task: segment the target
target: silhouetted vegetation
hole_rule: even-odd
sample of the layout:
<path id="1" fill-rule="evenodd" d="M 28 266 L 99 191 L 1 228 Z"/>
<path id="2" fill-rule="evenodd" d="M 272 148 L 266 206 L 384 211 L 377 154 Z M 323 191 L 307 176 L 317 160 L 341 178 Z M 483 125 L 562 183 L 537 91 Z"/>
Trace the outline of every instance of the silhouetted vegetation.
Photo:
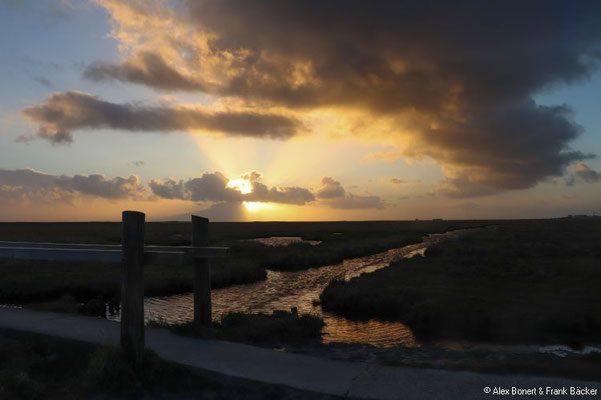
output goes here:
<path id="1" fill-rule="evenodd" d="M 293 243 L 287 246 L 266 246 L 255 242 L 237 243 L 232 245 L 232 252 L 253 259 L 263 268 L 284 271 L 292 271 L 337 264 L 345 259 L 365 256 L 414 243 L 420 243 L 423 235 L 410 232 L 393 236 L 371 235 L 374 237 L 329 240 L 317 245 L 313 245 L 306 243 Z"/>
<path id="2" fill-rule="evenodd" d="M 360 238 L 372 235 L 392 235 L 404 232 L 412 232 L 418 234 L 434 233 L 474 226 L 479 226 L 495 221 L 363 221 L 359 222 L 345 221 L 319 222 L 211 222 L 208 229 L 212 244 L 219 244 L 227 241 L 275 236 L 299 236 L 308 240 L 328 240 L 339 237 Z M 0 241 L 18 241 L 75 243 L 121 244 L 121 222 L 16 223 L 2 222 L 0 226 Z M 146 222 L 146 243 L 156 245 L 190 245 L 191 224 L 187 222 Z"/>
<path id="3" fill-rule="evenodd" d="M 483 225 L 487 223 L 482 221 L 402 221 L 398 222 L 379 221 L 375 222 L 297 222 L 210 223 L 211 245 L 231 246 L 231 258 L 212 260 L 212 287 L 217 288 L 257 281 L 266 278 L 266 269 L 295 270 L 340 263 L 343 259 L 368 255 L 420 241 L 421 237 L 429 233 L 440 233 L 450 230 Z M 23 303 L 55 300 L 64 295 L 71 295 L 80 303 L 99 298 L 109 301 L 118 295 L 121 276 L 121 265 L 105 264 L 53 262 L 8 261 L 0 260 L 0 268 L 3 278 L 0 282 L 0 303 Z M 16 241 L 120 244 L 121 224 L 108 223 L 0 223 L 0 240 Z M 189 292 L 192 290 L 192 268 L 176 266 L 145 266 L 145 295 L 158 296 Z M 150 245 L 189 245 L 191 224 L 180 222 L 151 223 L 146 223 L 146 243 Z M 297 236 L 309 240 L 319 240 L 323 243 L 315 247 L 305 243 L 295 243 L 285 247 L 273 247 L 244 239 L 272 236 Z"/>
<path id="4" fill-rule="evenodd" d="M 273 314 L 255 313 L 257 314 L 231 313 L 224 316 L 220 323 L 214 322 L 211 329 L 196 330 L 192 322 L 180 324 L 169 324 L 159 321 L 150 322 L 150 325 L 167 328 L 178 334 L 186 336 L 227 340 L 242 342 L 270 344 L 275 346 L 298 341 L 321 340 L 321 331 L 324 325 L 323 320 L 317 316 L 309 315 L 299 315 L 294 311 L 274 311 Z"/>
<path id="5" fill-rule="evenodd" d="M 26 400 L 136 399 L 192 398 L 197 399 L 242 399 L 255 400 L 280 399 L 296 400 L 307 399 L 334 399 L 337 397 L 307 392 L 281 386 L 247 381 L 187 368 L 161 360 L 154 352 L 147 350 L 144 355 L 143 368 L 135 372 L 124 359 L 118 350 L 71 341 L 12 331 L 0 331 L 0 398 Z"/>
<path id="6" fill-rule="evenodd" d="M 56 299 L 65 294 L 69 294 L 81 302 L 100 297 L 108 301 L 120 292 L 121 273 L 121 265 L 108 264 L 53 262 L 6 261 L 0 260 L 0 269 L 3 277 L 0 281 L 0 301 L 5 303 L 14 302 L 20 303 Z M 192 282 L 193 272 L 192 267 L 145 265 L 145 295 L 156 296 L 188 292 L 192 290 Z M 256 264 L 240 259 L 217 259 L 212 262 L 212 286 L 216 288 L 265 279 L 266 271 Z"/>
<path id="7" fill-rule="evenodd" d="M 445 242 L 426 251 L 425 257 L 420 256 L 394 263 L 390 267 L 354 279 L 349 282 L 333 282 L 322 292 L 321 299 L 324 309 L 352 318 L 378 318 L 401 321 L 406 324 L 421 338 L 456 338 L 486 341 L 560 343 L 578 345 L 589 342 L 598 342 L 601 337 L 601 317 L 598 311 L 601 307 L 601 218 L 567 219 L 515 221 L 468 235 L 456 241 Z"/>

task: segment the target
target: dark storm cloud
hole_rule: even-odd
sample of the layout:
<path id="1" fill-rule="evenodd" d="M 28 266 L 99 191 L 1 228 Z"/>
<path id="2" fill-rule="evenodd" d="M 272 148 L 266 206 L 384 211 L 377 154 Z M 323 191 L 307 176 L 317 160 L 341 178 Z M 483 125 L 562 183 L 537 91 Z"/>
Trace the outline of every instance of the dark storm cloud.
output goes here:
<path id="1" fill-rule="evenodd" d="M 226 186 L 230 180 L 218 171 L 214 173 L 205 173 L 200 177 L 187 180 L 176 181 L 172 179 L 160 180 L 152 180 L 149 185 L 153 193 L 161 198 L 187 200 L 203 202 L 239 202 L 243 201 L 260 202 L 269 202 L 302 205 L 315 200 L 314 195 L 307 189 L 295 186 L 289 187 L 269 187 L 255 180 L 251 180 L 246 175 L 242 178 L 250 180 L 251 193 L 244 193 L 234 188 Z"/>
<path id="2" fill-rule="evenodd" d="M 566 167 L 573 162 L 593 157 L 593 155 L 571 150 L 567 144 L 578 136 L 580 128 L 571 121 L 571 112 L 566 106 L 539 106 L 529 100 L 523 103 L 506 106 L 499 105 L 478 114 L 467 124 L 463 122 L 449 123 L 443 130 L 424 128 L 421 132 L 425 142 L 430 144 L 430 149 L 423 149 L 423 153 L 447 164 L 460 166 L 437 192 L 454 197 L 462 197 L 492 194 L 504 189 L 524 189 L 532 186 L 545 177 L 562 175 Z"/>
<path id="3" fill-rule="evenodd" d="M 536 90 L 561 81 L 570 82 L 584 77 L 598 65 L 601 5 L 594 1 L 567 2 L 563 1 L 495 2 L 466 1 L 454 2 L 368 2 L 357 0 L 309 0 L 301 2 L 226 0 L 187 1 L 181 19 L 215 36 L 209 42 L 215 54 L 233 54 L 242 49 L 247 50 L 236 64 L 241 74 L 213 89 L 219 93 L 262 98 L 293 105 L 306 105 L 354 103 L 392 111 L 407 107 L 436 111 L 459 91 L 470 101 L 492 102 L 525 98 Z M 136 56 L 137 67 L 130 61 L 120 65 L 94 64 L 85 73 L 92 79 L 117 79 L 146 84 L 160 89 L 187 90 L 204 88 L 202 84 L 179 73 L 158 55 L 145 51 Z M 298 61 L 310 61 L 319 85 L 289 85 L 289 66 Z M 265 54 L 284 57 L 270 60 Z"/>
<path id="4" fill-rule="evenodd" d="M 12 170 L 0 169 L 0 199 L 13 200 L 25 199 L 42 201 L 56 199 L 70 200 L 74 194 L 81 194 L 109 199 L 138 198 L 141 194 L 143 189 L 136 176 L 108 178 L 100 174 L 67 176 L 66 175 L 58 176 L 30 169 L 22 169 Z"/>
<path id="5" fill-rule="evenodd" d="M 246 88 L 260 91 L 257 95 L 281 101 L 311 104 L 324 102 L 319 97 L 325 94 L 329 102 L 366 102 L 377 109 L 395 109 L 406 107 L 436 110 L 459 89 L 471 100 L 496 102 L 500 99 L 511 100 L 528 96 L 535 90 L 558 81 L 570 82 L 587 75 L 599 60 L 599 50 L 601 5 L 595 1 L 567 2 L 563 1 L 495 2 L 468 1 L 450 2 L 367 2 L 359 0 L 312 0 L 300 2 L 227 0 L 187 1 L 190 19 L 201 28 L 217 34 L 211 43 L 217 50 L 234 52 L 242 48 L 254 52 L 243 59 L 247 66 L 267 73 L 272 66 L 260 55 L 265 52 L 286 56 L 288 60 L 310 60 L 322 85 L 308 97 L 306 90 L 294 91 L 284 87 L 284 81 L 275 79 L 270 87 L 244 76 L 244 83 L 230 83 L 229 91 Z M 279 68 L 270 74 L 272 78 L 285 77 L 288 71 Z"/>
<path id="6" fill-rule="evenodd" d="M 39 124 L 38 135 L 57 143 L 72 141 L 72 131 L 82 129 L 95 129 L 108 128 L 132 131 L 152 131 L 165 132 L 203 129 L 230 135 L 285 139 L 294 135 L 300 127 L 299 121 L 276 114 L 264 114 L 249 112 L 210 112 L 196 108 L 160 106 L 146 106 L 131 104 L 118 104 L 105 101 L 91 95 L 79 92 L 52 93 L 47 100 L 39 104 L 25 109 L 23 113 L 28 119 Z"/>
<path id="7" fill-rule="evenodd" d="M 162 90 L 194 90 L 292 108 L 347 107 L 367 111 L 376 116 L 398 117 L 398 124 L 390 129 L 401 137 L 409 127 L 413 136 L 405 155 L 411 157 L 433 157 L 447 173 L 446 189 L 439 192 L 455 196 L 469 196 L 530 187 L 549 177 L 562 175 L 569 164 L 587 157 L 567 147 L 580 131 L 570 118 L 567 106 L 541 107 L 532 102 L 533 96 L 544 89 L 585 79 L 599 67 L 601 55 L 601 2 L 589 0 L 573 2 L 555 0 L 509 1 L 453 1 L 390 2 L 351 0 L 307 0 L 302 2 L 273 0 L 187 0 L 174 23 L 187 24 L 200 35 L 208 37 L 208 50 L 188 57 L 199 61 L 183 75 L 159 55 L 141 51 L 122 65 L 95 64 L 86 71 L 86 76 L 95 80 L 112 79 L 140 83 Z M 207 84 L 203 74 L 210 64 L 220 62 L 229 71 L 222 79 Z"/>
<path id="8" fill-rule="evenodd" d="M 316 196 L 326 205 L 332 208 L 343 209 L 359 209 L 382 208 L 384 205 L 378 196 L 362 196 L 347 192 L 339 182 L 330 177 L 324 177 L 321 182 L 321 186 L 318 190 Z"/>

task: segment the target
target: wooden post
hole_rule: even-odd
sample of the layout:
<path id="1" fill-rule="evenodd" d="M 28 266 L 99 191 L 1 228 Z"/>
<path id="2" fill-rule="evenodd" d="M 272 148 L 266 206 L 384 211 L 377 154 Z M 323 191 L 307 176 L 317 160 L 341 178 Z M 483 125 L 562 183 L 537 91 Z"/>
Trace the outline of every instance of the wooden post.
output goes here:
<path id="1" fill-rule="evenodd" d="M 211 298 L 211 284 L 210 263 L 208 258 L 194 258 L 194 279 L 193 283 L 194 297 L 194 324 L 197 329 L 204 327 L 210 328 L 212 321 Z M 201 247 L 207 245 L 209 237 L 208 232 L 209 219 L 193 215 L 191 216 L 192 226 L 192 246 Z"/>
<path id="2" fill-rule="evenodd" d="M 125 356 L 138 370 L 141 366 L 144 347 L 144 293 L 143 270 L 145 229 L 144 225 L 145 219 L 145 213 L 133 211 L 123 211 L 122 216 L 122 247 L 123 267 L 121 291 L 121 328 L 120 343 Z"/>

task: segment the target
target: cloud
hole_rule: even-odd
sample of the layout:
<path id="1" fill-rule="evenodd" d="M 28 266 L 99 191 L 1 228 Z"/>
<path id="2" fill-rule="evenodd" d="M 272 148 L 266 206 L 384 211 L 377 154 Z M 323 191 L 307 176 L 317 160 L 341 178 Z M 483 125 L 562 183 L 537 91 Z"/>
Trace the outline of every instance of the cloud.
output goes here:
<path id="1" fill-rule="evenodd" d="M 381 208 L 384 206 L 381 200 L 378 196 L 362 196 L 347 192 L 339 182 L 330 177 L 324 177 L 321 182 L 321 186 L 318 190 L 316 196 L 326 205 L 332 208 L 343 209 L 358 209 Z"/>
<path id="2" fill-rule="evenodd" d="M 134 197 L 142 192 L 142 187 L 137 176 L 132 175 L 126 178 L 122 177 L 116 177 L 108 180 L 104 175 L 97 174 L 90 175 L 76 175 L 71 177 L 63 175 L 57 178 L 55 182 L 58 187 L 78 192 L 83 194 L 111 199 L 121 199 L 130 197 Z"/>
<path id="3" fill-rule="evenodd" d="M 33 80 L 39 83 L 44 86 L 48 87 L 52 86 L 52 83 L 46 78 L 42 76 L 35 76 L 34 75 Z"/>
<path id="4" fill-rule="evenodd" d="M 55 143 L 71 142 L 73 130 L 110 128 L 135 132 L 161 132 L 184 131 L 199 129 L 235 136 L 245 136 L 278 139 L 286 139 L 296 134 L 300 127 L 300 123 L 296 119 L 277 114 L 267 114 L 240 111 L 234 112 L 223 111 L 215 112 L 200 108 L 161 106 L 147 106 L 132 104 L 118 104 L 105 101 L 85 93 L 74 91 L 51 94 L 46 101 L 23 110 L 23 115 L 39 125 L 38 135 Z"/>
<path id="5" fill-rule="evenodd" d="M 529 100 L 519 105 L 499 106 L 480 115 L 467 127 L 463 122 L 450 124 L 442 135 L 437 129 L 423 129 L 421 135 L 422 142 L 418 151 L 442 162 L 447 179 L 437 192 L 454 197 L 466 197 L 493 194 L 503 190 L 528 188 L 549 177 L 561 176 L 567 166 L 574 162 L 593 157 L 593 155 L 568 149 L 567 143 L 576 138 L 580 132 L 580 128 L 571 122 L 571 112 L 566 106 L 540 106 Z"/>
<path id="6" fill-rule="evenodd" d="M 57 201 L 69 202 L 77 195 L 84 195 L 110 199 L 140 198 L 143 194 L 143 188 L 136 176 L 108 178 L 100 174 L 67 176 L 67 175 L 58 176 L 30 169 L 18 169 L 14 170 L 0 169 L 0 199 L 8 201 L 26 201 L 50 203 Z"/>
<path id="7" fill-rule="evenodd" d="M 315 196 L 307 189 L 295 186 L 289 187 L 269 187 L 258 181 L 261 175 L 254 171 L 248 174 L 242 175 L 242 179 L 248 182 L 250 192 L 243 193 L 239 187 L 228 186 L 232 181 L 219 172 L 209 173 L 204 173 L 201 177 L 177 181 L 172 179 L 158 180 L 153 180 L 148 184 L 154 194 L 163 198 L 188 200 L 200 202 L 240 202 L 244 201 L 257 202 L 271 202 L 285 204 L 303 205 L 315 200 Z"/>
<path id="8" fill-rule="evenodd" d="M 590 183 L 595 183 L 601 181 L 601 173 L 598 172 L 590 168 L 587 164 L 583 163 L 579 163 L 574 166 L 573 170 L 573 174 L 580 179 L 585 182 Z"/>
<path id="9" fill-rule="evenodd" d="M 282 187 L 270 187 L 260 182 L 262 176 L 257 170 L 241 175 L 239 179 L 229 179 L 220 172 L 206 173 L 199 177 L 186 180 L 167 179 L 150 181 L 149 186 L 153 194 L 161 198 L 186 200 L 200 202 L 226 203 L 255 202 L 269 202 L 282 204 L 305 205 L 318 200 L 320 204 L 333 208 L 342 209 L 357 209 L 380 208 L 385 206 L 378 196 L 364 196 L 346 192 L 340 183 L 329 177 L 323 177 L 321 187 L 314 193 L 308 189 L 296 186 Z"/>
<path id="10" fill-rule="evenodd" d="M 270 202 L 301 205 L 314 201 L 315 197 L 308 189 L 296 186 L 280 188 L 274 187 L 269 188 L 265 185 L 258 182 L 252 183 L 253 191 L 244 197 L 250 201 L 263 202 L 263 201 Z"/>
<path id="11" fill-rule="evenodd" d="M 397 185 L 401 184 L 406 183 L 406 181 L 402 179 L 392 177 L 394 178 L 390 178 L 390 183 Z"/>
<path id="12" fill-rule="evenodd" d="M 115 80 L 150 85 L 158 89 L 169 90 L 192 91 L 207 91 L 207 87 L 191 78 L 187 77 L 168 65 L 160 55 L 148 52 L 142 52 L 137 54 L 135 59 L 129 60 L 120 65 L 116 65 L 105 62 L 96 62 L 88 67 L 84 72 L 84 77 L 92 81 Z"/>
<path id="13" fill-rule="evenodd" d="M 601 55 L 601 3 L 594 1 L 567 2 L 552 0 L 537 0 L 526 2 L 395 2 L 369 2 L 350 0 L 288 2 L 276 0 L 210 0 L 184 1 L 171 9 L 168 2 L 156 2 L 146 8 L 138 1 L 95 0 L 111 14 L 114 37 L 119 39 L 127 60 L 122 63 L 95 63 L 86 70 L 85 77 L 95 80 L 115 80 L 140 84 L 164 91 L 197 91 L 246 104 L 276 106 L 297 113 L 326 110 L 336 115 L 350 115 L 347 134 L 360 135 L 380 131 L 388 144 L 396 144 L 397 149 L 368 158 L 392 161 L 399 156 L 418 160 L 432 159 L 440 165 L 447 178 L 440 193 L 463 197 L 527 188 L 553 176 L 562 176 L 568 165 L 587 159 L 587 155 L 568 148 L 581 129 L 572 121 L 568 106 L 541 107 L 531 99 L 543 90 L 585 79 L 599 67 Z M 364 120 L 370 119 L 372 129 L 365 129 Z"/>
<path id="14" fill-rule="evenodd" d="M 148 182 L 149 192 L 135 175 L 108 178 L 100 174 L 55 175 L 31 169 L 0 169 L 0 201 L 51 205 L 59 202 L 70 203 L 81 196 L 86 196 L 112 200 L 144 200 L 169 199 L 184 200 L 207 204 L 209 210 L 227 219 L 238 215 L 242 202 L 264 202 L 293 205 L 305 205 L 316 202 L 320 205 L 338 209 L 356 209 L 383 208 L 384 204 L 379 197 L 359 195 L 345 191 L 340 183 L 329 177 L 323 177 L 321 188 L 315 193 L 306 188 L 295 186 L 268 186 L 261 182 L 262 174 L 254 170 L 235 179 L 230 179 L 220 172 L 204 173 L 199 177 L 188 179 L 154 179 Z"/>
<path id="15" fill-rule="evenodd" d="M 322 184 L 321 188 L 317 191 L 317 197 L 323 199 L 329 199 L 333 198 L 342 197 L 345 195 L 345 190 L 340 183 L 341 182 L 336 181 L 330 177 L 324 177 L 321 182 Z"/>
<path id="16" fill-rule="evenodd" d="M 379 209 L 384 207 L 384 204 L 378 196 L 366 196 L 356 195 L 352 193 L 347 193 L 344 197 L 334 198 L 327 201 L 326 203 L 329 207 L 339 209 L 371 209 L 375 208 Z"/>
<path id="17" fill-rule="evenodd" d="M 14 170 L 0 169 L 0 184 L 7 186 L 14 186 L 33 187 L 46 188 L 54 185 L 57 177 L 53 175 L 31 169 L 18 169 Z"/>

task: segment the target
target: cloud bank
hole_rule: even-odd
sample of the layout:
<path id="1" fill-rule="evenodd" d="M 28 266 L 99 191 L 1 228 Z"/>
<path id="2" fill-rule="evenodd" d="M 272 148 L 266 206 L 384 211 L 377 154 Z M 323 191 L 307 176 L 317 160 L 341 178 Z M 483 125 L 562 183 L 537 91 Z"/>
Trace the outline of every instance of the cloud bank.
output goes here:
<path id="1" fill-rule="evenodd" d="M 143 196 L 143 188 L 137 176 L 107 178 L 100 174 L 68 176 L 64 175 L 58 176 L 30 169 L 18 169 L 14 170 L 0 169 L 0 199 L 7 201 L 29 201 L 47 203 L 55 201 L 71 201 L 75 195 L 85 195 L 114 200 L 131 198 L 136 199 Z"/>
<path id="2" fill-rule="evenodd" d="M 601 3 L 594 1 L 535 0 L 526 2 L 485 2 L 475 1 L 441 2 L 369 2 L 353 0 L 286 2 L 275 0 L 188 0 L 170 8 L 170 2 L 95 0 L 111 14 L 114 34 L 127 58 L 123 63 L 96 62 L 85 71 L 86 78 L 96 81 L 119 81 L 145 85 L 160 91 L 198 91 L 245 104 L 284 108 L 300 113 L 323 109 L 349 117 L 347 133 L 360 135 L 375 129 L 406 158 L 436 160 L 447 177 L 437 193 L 457 197 L 476 196 L 530 187 L 550 177 L 562 175 L 568 166 L 586 159 L 589 155 L 570 149 L 570 143 L 581 133 L 567 105 L 541 106 L 532 100 L 537 93 L 555 86 L 585 79 L 600 66 L 601 55 Z M 266 137 L 290 137 L 280 133 Z"/>
<path id="3" fill-rule="evenodd" d="M 323 177 L 321 186 L 315 194 L 310 189 L 297 186 L 270 187 L 261 182 L 262 176 L 257 170 L 241 175 L 239 179 L 229 179 L 220 172 L 204 173 L 199 177 L 184 180 L 166 179 L 154 179 L 149 181 L 146 188 L 136 176 L 108 178 L 101 174 L 55 175 L 31 169 L 18 169 L 14 170 L 0 169 L 0 200 L 10 202 L 26 202 L 50 204 L 58 202 L 72 202 L 77 196 L 87 196 L 110 200 L 122 200 L 126 199 L 146 201 L 160 199 L 172 199 L 189 201 L 206 204 L 216 209 L 237 210 L 242 202 L 261 202 L 291 205 L 306 205 L 315 202 L 332 208 L 355 209 L 382 208 L 383 204 L 378 196 L 362 196 L 346 192 L 339 182 L 327 177 Z M 226 203 L 235 204 L 231 207 L 222 205 Z"/>
<path id="4" fill-rule="evenodd" d="M 172 179 L 158 180 L 153 180 L 148 184 L 153 193 L 161 198 L 188 200 L 200 202 L 240 202 L 244 201 L 257 202 L 271 202 L 283 204 L 290 204 L 303 205 L 315 200 L 315 197 L 308 189 L 294 186 L 288 187 L 269 187 L 258 181 L 261 175 L 253 171 L 252 176 L 245 175 L 241 178 L 249 180 L 251 192 L 245 193 L 234 187 L 228 187 L 229 179 L 219 172 L 211 173 L 204 173 L 201 177 L 177 181 Z"/>

